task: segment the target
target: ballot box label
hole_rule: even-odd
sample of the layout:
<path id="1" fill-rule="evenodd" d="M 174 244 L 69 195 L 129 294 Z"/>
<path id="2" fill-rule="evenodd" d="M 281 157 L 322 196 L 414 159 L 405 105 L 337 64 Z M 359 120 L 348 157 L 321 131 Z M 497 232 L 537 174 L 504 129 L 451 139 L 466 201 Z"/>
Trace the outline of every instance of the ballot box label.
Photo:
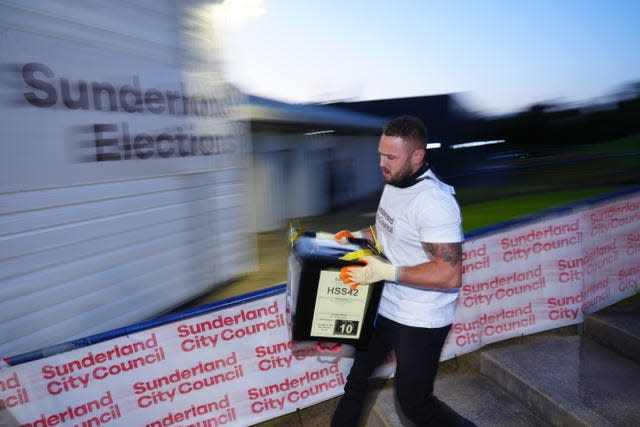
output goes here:
<path id="1" fill-rule="evenodd" d="M 339 270 L 321 270 L 319 279 L 311 329 L 311 336 L 334 338 L 350 338 L 359 339 L 367 306 L 369 286 L 363 285 L 353 289 L 343 283 L 339 276 Z"/>

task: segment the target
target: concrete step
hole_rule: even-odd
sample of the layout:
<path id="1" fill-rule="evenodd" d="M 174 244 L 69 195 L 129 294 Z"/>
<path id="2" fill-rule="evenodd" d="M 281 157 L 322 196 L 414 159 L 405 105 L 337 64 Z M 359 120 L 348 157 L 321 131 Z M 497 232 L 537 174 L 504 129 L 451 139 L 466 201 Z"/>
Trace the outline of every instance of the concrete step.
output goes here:
<path id="1" fill-rule="evenodd" d="M 585 337 L 571 335 L 533 339 L 521 345 L 511 345 L 482 352 L 480 370 L 550 424 L 556 426 L 637 426 L 640 418 L 640 366 L 631 360 Z"/>
<path id="2" fill-rule="evenodd" d="M 632 301 L 620 303 L 594 314 L 590 315 L 585 318 L 583 335 L 633 360 L 637 363 L 640 363 L 640 303 L 638 298 Z"/>
<path id="3" fill-rule="evenodd" d="M 467 374 L 463 375 L 450 375 L 438 378 L 435 383 L 435 394 L 441 402 L 453 411 L 451 416 L 454 420 L 454 425 L 475 425 L 481 427 L 517 426 L 522 427 L 543 427 L 549 425 L 487 377 L 479 374 Z M 391 427 L 410 426 L 411 423 L 403 419 L 393 393 L 393 384 L 391 383 L 380 390 L 369 416 L 366 427 Z"/>
<path id="4" fill-rule="evenodd" d="M 486 376 L 477 374 L 460 376 L 450 376 L 437 381 L 435 388 L 435 395 L 452 409 L 463 417 L 480 427 L 514 426 L 525 427 L 541 427 L 549 425 L 493 381 Z"/>
<path id="5" fill-rule="evenodd" d="M 383 385 L 379 385 L 372 390 L 373 396 L 368 418 L 365 423 L 365 427 L 399 427 L 405 425 L 399 415 L 393 392 L 393 380 L 388 380 Z"/>

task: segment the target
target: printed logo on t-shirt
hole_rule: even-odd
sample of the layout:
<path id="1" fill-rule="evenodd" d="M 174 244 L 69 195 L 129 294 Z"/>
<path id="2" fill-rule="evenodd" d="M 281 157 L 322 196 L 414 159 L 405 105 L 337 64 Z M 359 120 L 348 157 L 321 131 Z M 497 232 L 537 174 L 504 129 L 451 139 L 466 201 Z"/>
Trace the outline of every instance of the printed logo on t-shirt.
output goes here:
<path id="1" fill-rule="evenodd" d="M 376 217 L 377 223 L 390 233 L 393 233 L 393 228 L 394 218 L 390 215 L 381 207 L 379 207 L 377 213 Z"/>

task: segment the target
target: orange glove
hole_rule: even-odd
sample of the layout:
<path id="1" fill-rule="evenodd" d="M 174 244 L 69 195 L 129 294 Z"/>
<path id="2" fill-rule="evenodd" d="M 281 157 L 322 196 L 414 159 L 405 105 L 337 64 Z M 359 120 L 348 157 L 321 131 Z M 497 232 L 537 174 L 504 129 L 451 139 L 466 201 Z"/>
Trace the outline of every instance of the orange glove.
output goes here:
<path id="1" fill-rule="evenodd" d="M 342 347 L 340 343 L 322 343 L 318 342 L 317 344 L 316 342 L 316 351 L 320 353 L 325 353 L 327 352 L 336 353 L 340 351 Z"/>
<path id="2" fill-rule="evenodd" d="M 364 267 L 355 265 L 344 267 L 340 270 L 340 277 L 344 283 L 355 289 L 358 285 L 375 283 L 381 281 L 388 281 L 397 282 L 397 267 L 377 256 L 366 256 L 358 259 L 358 262 L 365 263 Z"/>
<path id="3" fill-rule="evenodd" d="M 364 236 L 362 232 L 358 231 L 351 232 L 347 230 L 342 230 L 334 234 L 334 239 L 339 242 L 342 243 L 348 243 L 347 239 L 350 238 L 363 238 Z"/>

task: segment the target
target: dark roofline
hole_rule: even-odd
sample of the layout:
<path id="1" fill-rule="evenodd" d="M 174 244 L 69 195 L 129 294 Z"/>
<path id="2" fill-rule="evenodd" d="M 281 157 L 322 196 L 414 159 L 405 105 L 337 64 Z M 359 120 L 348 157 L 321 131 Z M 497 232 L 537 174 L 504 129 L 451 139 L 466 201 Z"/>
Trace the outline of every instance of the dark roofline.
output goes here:
<path id="1" fill-rule="evenodd" d="M 347 109 L 327 105 L 291 104 L 253 95 L 247 95 L 247 103 L 240 107 L 240 115 L 242 119 L 249 120 L 254 124 L 269 126 L 286 127 L 294 128 L 337 129 L 348 131 L 373 132 L 378 133 L 386 123 L 386 119 L 369 114 L 351 111 Z"/>

